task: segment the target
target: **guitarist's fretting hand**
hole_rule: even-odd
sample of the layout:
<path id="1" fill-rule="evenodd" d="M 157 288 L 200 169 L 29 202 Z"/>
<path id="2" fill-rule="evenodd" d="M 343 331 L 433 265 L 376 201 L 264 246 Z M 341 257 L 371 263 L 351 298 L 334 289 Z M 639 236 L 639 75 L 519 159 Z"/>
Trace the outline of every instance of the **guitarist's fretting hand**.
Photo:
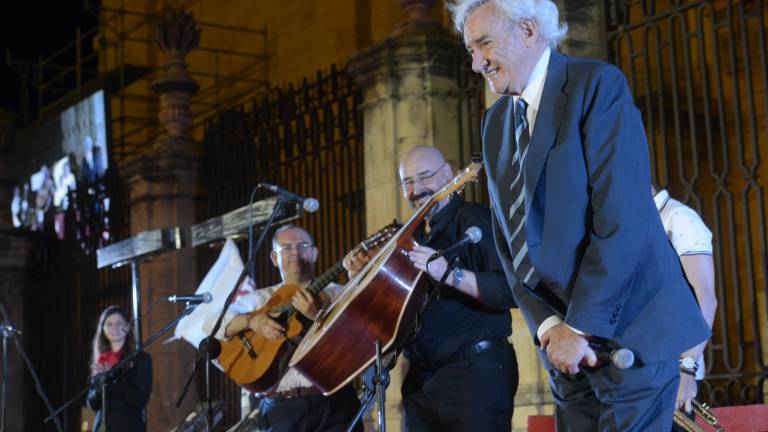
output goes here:
<path id="1" fill-rule="evenodd" d="M 291 300 L 292 306 L 300 313 L 309 319 L 314 321 L 322 307 L 322 303 L 319 298 L 315 297 L 305 288 L 301 288 L 296 291 Z"/>
<path id="2" fill-rule="evenodd" d="M 349 252 L 345 257 L 343 261 L 343 267 L 347 270 L 349 279 L 353 277 L 370 261 L 370 258 L 376 251 L 370 252 L 372 254 L 370 255 L 365 251 L 358 247 Z"/>

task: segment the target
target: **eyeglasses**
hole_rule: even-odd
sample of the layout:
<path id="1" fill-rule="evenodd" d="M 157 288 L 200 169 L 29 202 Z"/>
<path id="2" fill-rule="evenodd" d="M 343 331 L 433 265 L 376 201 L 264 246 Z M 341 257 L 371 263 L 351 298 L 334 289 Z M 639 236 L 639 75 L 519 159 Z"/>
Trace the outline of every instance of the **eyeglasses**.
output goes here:
<path id="1" fill-rule="evenodd" d="M 423 186 L 430 184 L 433 178 L 443 167 L 448 162 L 444 162 L 438 169 L 433 172 L 426 171 L 418 174 L 413 178 L 406 178 L 401 181 L 401 186 L 405 189 L 412 188 L 416 182 Z"/>
<path id="2" fill-rule="evenodd" d="M 280 245 L 275 251 L 282 254 L 290 254 L 294 249 L 299 253 L 305 253 L 312 247 L 313 247 L 310 243 L 306 242 L 302 242 L 297 244 L 288 244 Z"/>

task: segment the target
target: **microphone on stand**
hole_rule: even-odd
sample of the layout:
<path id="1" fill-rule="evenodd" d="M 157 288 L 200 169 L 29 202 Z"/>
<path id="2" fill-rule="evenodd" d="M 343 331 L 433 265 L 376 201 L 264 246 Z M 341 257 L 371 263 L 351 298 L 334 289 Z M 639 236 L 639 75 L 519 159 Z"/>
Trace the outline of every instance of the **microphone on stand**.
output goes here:
<path id="1" fill-rule="evenodd" d="M 207 292 L 199 295 L 173 295 L 166 298 L 167 302 L 175 303 L 184 302 L 192 304 L 209 303 L 214 299 L 210 293 Z"/>
<path id="2" fill-rule="evenodd" d="M 2 303 L 0 303 L 0 313 L 2 316 L 2 323 L 0 323 L 0 332 L 5 335 L 9 335 L 12 333 L 18 335 L 22 335 L 22 332 L 16 328 L 15 323 L 11 319 Z"/>
<path id="3" fill-rule="evenodd" d="M 13 325 L 8 324 L 4 324 L 0 326 L 0 331 L 4 334 L 8 334 L 12 333 L 18 335 L 22 335 L 22 332 L 14 327 Z"/>
<path id="4" fill-rule="evenodd" d="M 477 243 L 481 240 L 483 235 L 481 230 L 476 226 L 471 226 L 466 230 L 464 235 L 456 242 L 447 248 L 436 252 L 429 258 L 428 262 L 433 261 L 448 253 L 460 248 L 469 243 Z"/>
<path id="5" fill-rule="evenodd" d="M 267 183 L 260 183 L 259 186 L 268 190 L 290 201 L 300 204 L 305 211 L 309 213 L 313 213 L 319 209 L 319 204 L 318 200 L 312 197 L 304 197 L 283 189 L 279 186 Z"/>

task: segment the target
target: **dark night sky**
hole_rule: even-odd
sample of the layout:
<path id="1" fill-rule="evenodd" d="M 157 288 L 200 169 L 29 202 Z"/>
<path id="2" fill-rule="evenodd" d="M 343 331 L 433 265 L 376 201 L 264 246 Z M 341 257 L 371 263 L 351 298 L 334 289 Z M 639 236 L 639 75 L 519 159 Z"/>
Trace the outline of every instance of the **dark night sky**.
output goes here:
<path id="1" fill-rule="evenodd" d="M 97 21 L 96 10 L 84 11 L 87 2 L 92 8 L 98 3 L 92 0 L 59 0 L 57 1 L 30 1 L 12 2 L 13 12 L 5 12 L 0 15 L 0 68 L 0 106 L 18 113 L 20 106 L 20 91 L 21 81 L 17 72 L 5 65 L 6 50 L 10 49 L 13 60 L 37 61 L 38 56 L 46 56 L 74 40 L 76 29 L 79 25 L 84 31 L 94 26 Z M 6 8 L 11 9 L 10 3 Z"/>

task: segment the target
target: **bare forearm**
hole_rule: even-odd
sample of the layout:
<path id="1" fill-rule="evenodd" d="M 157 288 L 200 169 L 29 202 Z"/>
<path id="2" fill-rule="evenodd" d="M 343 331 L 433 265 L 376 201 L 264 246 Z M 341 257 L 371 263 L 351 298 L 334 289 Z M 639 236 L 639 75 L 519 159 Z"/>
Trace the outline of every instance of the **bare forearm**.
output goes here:
<path id="1" fill-rule="evenodd" d="M 251 315 L 246 314 L 242 314 L 236 316 L 230 321 L 225 330 L 225 334 L 227 337 L 231 337 L 239 333 L 248 328 L 248 323 Z"/>
<path id="2" fill-rule="evenodd" d="M 715 296 L 714 281 L 714 267 L 711 255 L 691 255 L 681 257 L 681 262 L 687 277 L 693 288 L 695 295 L 700 307 L 702 315 L 707 324 L 712 328 L 717 307 L 717 300 Z M 707 341 L 705 341 L 687 351 L 682 355 L 698 358 L 706 347 Z"/>

